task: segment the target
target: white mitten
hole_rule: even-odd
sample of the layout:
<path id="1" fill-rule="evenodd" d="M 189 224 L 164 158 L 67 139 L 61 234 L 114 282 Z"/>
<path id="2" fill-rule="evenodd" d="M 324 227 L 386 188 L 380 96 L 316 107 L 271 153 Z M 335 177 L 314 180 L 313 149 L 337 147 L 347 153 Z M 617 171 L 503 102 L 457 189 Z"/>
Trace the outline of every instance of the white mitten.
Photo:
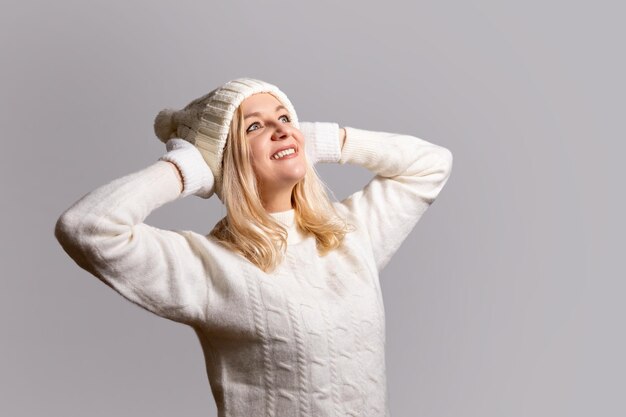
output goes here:
<path id="1" fill-rule="evenodd" d="M 183 188 L 180 199 L 192 194 L 205 199 L 210 198 L 214 192 L 214 175 L 198 149 L 192 144 L 184 139 L 176 138 L 171 138 L 166 143 L 166 147 L 167 153 L 160 157 L 159 160 L 168 161 L 175 164 L 181 173 L 183 180 Z"/>
<path id="2" fill-rule="evenodd" d="M 305 140 L 305 152 L 309 161 L 314 165 L 317 163 L 335 163 L 339 161 L 341 154 L 341 146 L 339 138 L 339 124 L 332 122 L 309 122 L 299 121 L 299 130 L 303 133 Z"/>

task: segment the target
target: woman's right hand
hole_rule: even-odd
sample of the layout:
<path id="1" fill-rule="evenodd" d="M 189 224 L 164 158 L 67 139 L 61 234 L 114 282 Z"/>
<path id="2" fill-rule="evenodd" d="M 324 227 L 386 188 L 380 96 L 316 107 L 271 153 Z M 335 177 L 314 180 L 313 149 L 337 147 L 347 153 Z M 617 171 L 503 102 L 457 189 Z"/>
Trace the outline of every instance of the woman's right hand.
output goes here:
<path id="1" fill-rule="evenodd" d="M 182 184 L 181 198 L 193 194 L 205 199 L 210 198 L 214 192 L 214 175 L 198 149 L 188 141 L 178 138 L 172 138 L 167 141 L 166 146 L 167 153 L 160 157 L 159 160 L 166 161 L 174 164 L 179 178 Z"/>

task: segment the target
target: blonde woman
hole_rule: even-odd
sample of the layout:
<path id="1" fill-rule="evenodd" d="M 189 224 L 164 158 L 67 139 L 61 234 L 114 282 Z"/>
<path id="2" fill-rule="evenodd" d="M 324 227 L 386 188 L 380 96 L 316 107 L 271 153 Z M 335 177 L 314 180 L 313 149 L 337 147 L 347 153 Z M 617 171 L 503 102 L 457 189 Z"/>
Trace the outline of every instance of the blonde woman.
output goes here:
<path id="1" fill-rule="evenodd" d="M 447 149 L 410 135 L 364 130 L 328 122 L 299 123 L 293 104 L 277 86 L 257 79 L 239 78 L 228 82 L 179 110 L 165 109 L 155 119 L 155 135 L 166 144 L 166 153 L 150 166 L 117 179 L 85 195 L 62 214 L 55 227 L 55 236 L 74 261 L 127 299 L 157 315 L 193 327 L 204 351 L 209 382 L 220 416 L 389 416 L 385 364 L 385 321 L 379 274 L 447 182 L 452 168 L 452 153 Z M 155 228 L 142 221 L 157 207 L 190 195 L 209 198 L 216 193 L 228 212 L 209 234 Z M 367 185 L 340 202 L 331 201 L 313 166 L 317 163 L 357 164 L 377 174 Z"/>

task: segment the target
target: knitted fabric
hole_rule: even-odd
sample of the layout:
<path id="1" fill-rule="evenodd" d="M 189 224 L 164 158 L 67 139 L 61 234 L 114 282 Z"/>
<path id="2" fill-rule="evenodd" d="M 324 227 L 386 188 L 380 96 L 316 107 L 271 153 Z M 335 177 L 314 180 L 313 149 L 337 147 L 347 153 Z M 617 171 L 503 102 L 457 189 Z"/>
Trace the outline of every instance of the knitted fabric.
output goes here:
<path id="1" fill-rule="evenodd" d="M 62 214 L 56 224 L 55 235 L 64 249 L 78 264 L 132 302 L 159 316 L 192 326 L 203 349 L 209 383 L 220 417 L 266 416 L 270 417 L 303 416 L 389 416 L 385 362 L 385 316 L 379 274 L 445 185 L 452 169 L 452 155 L 449 150 L 413 136 L 346 127 L 346 137 L 343 149 L 339 149 L 337 128 L 332 135 L 310 134 L 307 140 L 323 141 L 341 156 L 334 162 L 356 164 L 376 174 L 366 186 L 333 205 L 357 229 L 346 235 L 344 245 L 323 257 L 317 255 L 314 238 L 297 229 L 293 210 L 271 214 L 289 229 L 288 246 L 285 259 L 273 273 L 267 274 L 241 256 L 226 249 L 209 236 L 190 231 L 163 230 L 146 224 L 144 220 L 154 209 L 181 197 L 180 181 L 167 161 L 159 161 L 145 168 L 117 179 L 87 194 Z"/>

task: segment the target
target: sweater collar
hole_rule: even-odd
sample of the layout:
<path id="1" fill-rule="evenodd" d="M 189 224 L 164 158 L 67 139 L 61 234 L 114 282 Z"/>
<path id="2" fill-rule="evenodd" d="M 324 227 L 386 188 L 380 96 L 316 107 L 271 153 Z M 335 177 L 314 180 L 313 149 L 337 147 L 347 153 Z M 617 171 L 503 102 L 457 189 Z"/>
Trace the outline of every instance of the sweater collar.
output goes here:
<path id="1" fill-rule="evenodd" d="M 296 224 L 295 219 L 295 209 L 291 209 L 285 211 L 268 213 L 287 228 L 288 232 L 288 236 L 287 243 L 292 244 L 298 243 L 305 239 L 306 235 L 303 234 L 300 229 Z"/>

